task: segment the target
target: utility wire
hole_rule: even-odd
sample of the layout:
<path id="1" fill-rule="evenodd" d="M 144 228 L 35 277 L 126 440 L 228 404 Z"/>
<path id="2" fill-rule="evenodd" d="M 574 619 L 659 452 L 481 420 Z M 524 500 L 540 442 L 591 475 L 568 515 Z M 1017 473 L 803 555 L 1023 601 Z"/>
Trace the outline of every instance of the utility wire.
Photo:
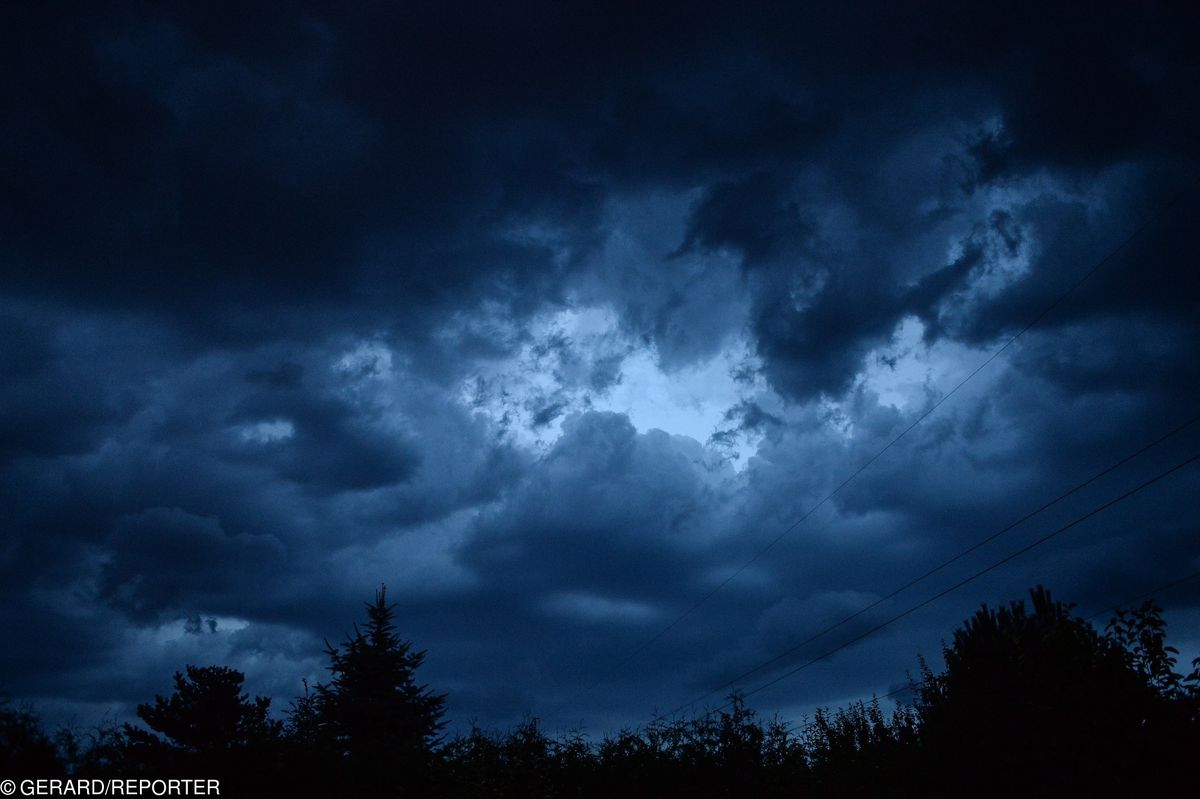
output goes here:
<path id="1" fill-rule="evenodd" d="M 705 694 L 680 706 L 671 715 L 729 688 L 758 672 L 790 656 L 799 650 L 868 612 L 1007 533 L 1048 509 L 1106 476 L 1165 441 L 1183 431 L 1200 420 L 1200 415 L 1195 415 L 1180 425 L 1108 466 L 1085 480 L 991 534 L 977 541 L 968 547 L 855 612 L 826 627 L 782 652 L 742 673 Z"/>
<path id="2" fill-rule="evenodd" d="M 1166 584 L 1157 587 L 1141 595 L 1129 599 L 1086 617 L 1084 621 L 1090 621 L 1100 616 L 1110 614 L 1124 607 L 1149 598 L 1200 577 L 1200 570 Z"/>
<path id="3" fill-rule="evenodd" d="M 1168 583 L 1156 587 L 1145 593 L 1135 597 L 1129 598 L 1115 605 L 1087 616 L 1082 620 L 1090 621 L 1100 616 L 1112 613 L 1128 605 L 1150 598 L 1200 577 L 1200 570 Z M 899 687 L 881 695 L 872 695 L 872 700 L 890 698 L 897 695 L 917 691 L 920 686 L 911 682 L 907 685 Z"/>
<path id="4" fill-rule="evenodd" d="M 1200 459 L 1200 451 L 1193 455 L 1116 497 L 1102 504 L 1038 539 L 1014 551 L 1010 554 L 883 622 L 829 650 L 824 652 L 741 695 L 742 699 L 750 697 L 867 638 L 883 629 L 992 571 L 1108 509 Z M 730 702 L 713 711 L 708 711 L 707 715 L 730 707 Z"/>
<path id="5" fill-rule="evenodd" d="M 651 647 L 723 589 L 837 494 L 955 394 L 968 382 L 1008 349 L 1029 330 L 1045 318 L 1073 292 L 1122 251 L 1146 230 L 1173 209 L 1179 202 L 1199 181 L 1193 181 L 1147 218 L 1081 276 L 1074 281 L 1051 302 L 953 387 L 886 444 L 794 522 L 785 528 L 718 584 L 703 595 L 682 613 L 652 636 L 636 647 L 612 667 L 611 672 L 618 671 L 647 649 Z M 599 679 L 583 691 L 585 695 L 599 687 L 604 679 Z"/>

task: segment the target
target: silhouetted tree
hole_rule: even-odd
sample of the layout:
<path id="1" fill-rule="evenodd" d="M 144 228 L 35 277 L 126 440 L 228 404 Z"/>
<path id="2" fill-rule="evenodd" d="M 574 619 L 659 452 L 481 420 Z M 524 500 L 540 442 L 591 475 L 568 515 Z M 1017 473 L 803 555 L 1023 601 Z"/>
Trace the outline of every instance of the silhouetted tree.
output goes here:
<path id="1" fill-rule="evenodd" d="M 439 776 L 439 783 L 444 793 L 462 797 L 494 797 L 505 795 L 499 786 L 508 778 L 504 771 L 502 754 L 502 741 L 498 735 L 489 734 L 473 723 L 468 734 L 455 736 L 442 750 L 442 767 Z"/>
<path id="2" fill-rule="evenodd" d="M 806 757 L 812 774 L 812 784 L 819 793 L 861 796 L 892 796 L 905 794 L 909 788 L 918 748 L 918 721 L 916 713 L 910 707 L 900 706 L 889 716 L 884 713 L 876 699 L 868 703 L 858 702 L 836 712 L 818 708 L 812 722 L 804 727 L 803 736 Z"/>
<path id="3" fill-rule="evenodd" d="M 597 752 L 596 779 L 587 796 L 649 795 L 687 797 L 792 796 L 808 782 L 808 769 L 800 742 L 780 720 L 763 724 L 737 694 L 733 694 L 727 711 L 703 714 L 691 719 L 657 719 L 641 730 L 625 730 L 601 742 Z"/>
<path id="4" fill-rule="evenodd" d="M 0 775 L 7 777 L 24 776 L 28 777 L 59 776 L 64 770 L 55 741 L 44 731 L 41 723 L 31 710 L 14 706 L 10 698 L 0 694 Z"/>
<path id="5" fill-rule="evenodd" d="M 73 748 L 74 756 L 71 761 L 73 774 L 80 777 L 129 776 L 145 771 L 149 765 L 140 761 L 142 753 L 130 740 L 126 734 L 127 725 L 104 723 L 83 734 L 71 733 L 76 744 Z"/>
<path id="6" fill-rule="evenodd" d="M 658 748 L 664 749 L 677 764 L 676 784 L 685 786 L 691 795 L 726 796 L 761 793 L 763 746 L 766 732 L 755 718 L 755 712 L 746 706 L 741 696 L 735 693 L 731 696 L 728 711 L 704 714 L 688 722 L 661 725 L 650 733 L 659 741 Z"/>
<path id="7" fill-rule="evenodd" d="M 361 630 L 356 624 L 354 632 L 339 648 L 327 644 L 331 682 L 315 686 L 315 736 L 339 766 L 344 784 L 379 795 L 412 794 L 427 791 L 434 747 L 439 740 L 445 698 L 415 681 L 415 671 L 424 662 L 425 652 L 413 651 L 410 643 L 398 638 L 393 621 L 395 606 L 387 604 L 385 589 L 381 587 L 372 603 L 366 604 L 367 622 Z M 310 709 L 301 705 L 303 714 Z"/>
<path id="8" fill-rule="evenodd" d="M 174 747 L 184 751 L 206 754 L 215 754 L 252 746 L 277 735 L 281 725 L 269 718 L 270 699 L 263 697 L 250 698 L 241 692 L 245 677 L 241 672 L 222 666 L 197 667 L 188 665 L 185 675 L 177 672 L 174 677 L 175 690 L 169 698 L 157 696 L 152 704 L 139 705 L 137 711 L 139 717 L 153 730 L 166 737 Z"/>
<path id="9" fill-rule="evenodd" d="M 149 775 L 185 772 L 201 772 L 225 779 L 237 789 L 247 790 L 272 784 L 276 751 L 283 725 L 269 718 L 270 699 L 263 697 L 251 698 L 242 691 L 244 676 L 241 672 L 222 666 L 197 667 L 188 665 L 185 673 L 175 673 L 175 689 L 170 697 L 156 696 L 153 703 L 138 705 L 137 714 L 153 733 L 127 723 L 122 732 L 124 751 L 120 756 L 126 770 L 136 770 Z"/>
<path id="10" fill-rule="evenodd" d="M 302 682 L 304 693 L 291 702 L 285 726 L 285 735 L 290 745 L 301 750 L 315 749 L 320 743 L 322 734 L 322 727 L 317 693 L 311 691 L 308 682 L 305 678 Z"/>
<path id="11" fill-rule="evenodd" d="M 1192 661 L 1192 672 L 1185 676 L 1176 671 L 1178 650 L 1166 644 L 1166 626 L 1161 609 L 1151 598 L 1135 609 L 1118 611 L 1106 627 L 1106 638 L 1123 651 L 1127 666 L 1139 675 L 1147 689 L 1141 698 L 1136 719 L 1139 727 L 1135 750 L 1124 753 L 1128 757 L 1139 757 L 1152 763 L 1161 780 L 1172 781 L 1174 776 L 1188 773 L 1200 751 L 1200 657 Z M 1192 789 L 1200 789 L 1193 778 Z"/>
<path id="12" fill-rule="evenodd" d="M 938 777 L 929 789 L 939 795 L 1011 795 L 1017 792 L 1074 795 L 1095 790 L 1110 795 L 1115 789 L 1142 796 L 1175 780 L 1177 764 L 1160 761 L 1167 726 L 1154 723 L 1163 716 L 1162 704 L 1171 700 L 1157 689 L 1165 679 L 1155 652 L 1129 652 L 1123 645 L 1153 632 L 1159 620 L 1153 614 L 1131 621 L 1127 634 L 1105 636 L 1070 613 L 1071 607 L 1053 599 L 1048 591 L 1040 587 L 1031 590 L 1032 612 L 1020 600 L 996 611 L 984 606 L 957 631 L 944 651 L 946 672 L 935 676 L 927 667 L 919 693 L 920 735 L 926 760 L 922 771 Z M 1140 672 L 1138 663 L 1150 664 Z"/>
<path id="13" fill-rule="evenodd" d="M 1106 626 L 1106 638 L 1124 650 L 1127 664 L 1142 676 L 1147 685 L 1165 699 L 1183 700 L 1184 704 L 1200 695 L 1200 657 L 1193 661 L 1193 671 L 1186 677 L 1175 671 L 1179 650 L 1166 644 L 1166 624 L 1162 616 L 1162 610 L 1153 599 L 1147 599 L 1137 609 L 1120 609 Z"/>
<path id="14" fill-rule="evenodd" d="M 443 795 L 469 797 L 541 797 L 582 796 L 594 782 L 595 756 L 581 735 L 573 734 L 559 740 L 546 735 L 535 717 L 518 725 L 505 735 L 488 733 L 473 724 L 469 734 L 457 737 L 446 745 L 441 752 L 444 764 L 441 791 Z"/>

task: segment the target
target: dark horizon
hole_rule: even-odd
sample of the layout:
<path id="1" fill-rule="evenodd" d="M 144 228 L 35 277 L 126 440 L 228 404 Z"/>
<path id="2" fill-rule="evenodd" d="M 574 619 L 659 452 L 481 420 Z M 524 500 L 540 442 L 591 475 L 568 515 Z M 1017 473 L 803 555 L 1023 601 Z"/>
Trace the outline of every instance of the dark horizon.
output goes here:
<path id="1" fill-rule="evenodd" d="M 894 690 L 979 603 L 1001 604 L 1042 583 L 1089 615 L 1200 570 L 1200 471 L 1187 466 L 875 633 L 874 627 L 1200 452 L 1200 423 L 1182 430 L 891 600 L 887 594 L 1200 414 L 1200 286 L 1192 242 L 1200 207 L 1200 14 L 1189 4 L 866 4 L 835 8 L 775 4 L 427 6 L 242 5 L 236 15 L 189 2 L 157 9 L 122 3 L 13 9 L 3 30 L 6 121 L 0 141 L 0 630 L 0 687 L 54 723 L 128 718 L 187 664 L 232 666 L 278 710 L 325 674 L 321 642 L 341 640 L 376 586 L 387 584 L 400 635 L 428 654 L 420 677 L 447 696 L 450 723 L 505 728 L 527 716 L 601 735 L 682 705 L 779 656 L 740 687 L 750 690 L 849 640 L 855 643 L 752 697 L 754 708 L 789 718 Z M 1159 595 L 1184 662 L 1200 654 L 1200 580 Z M 813 635 L 868 606 L 872 609 L 801 647 Z"/>

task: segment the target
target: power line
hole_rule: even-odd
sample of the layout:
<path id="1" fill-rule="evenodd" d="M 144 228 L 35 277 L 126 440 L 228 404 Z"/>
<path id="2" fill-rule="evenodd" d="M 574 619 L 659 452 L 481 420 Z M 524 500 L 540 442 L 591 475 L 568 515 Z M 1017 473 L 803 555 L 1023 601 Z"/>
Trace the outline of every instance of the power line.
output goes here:
<path id="1" fill-rule="evenodd" d="M 1200 451 L 1135 487 L 1079 516 L 1067 524 L 1016 550 L 1008 555 L 958 582 L 864 632 L 741 695 L 742 698 L 748 698 L 869 637 L 903 618 L 966 585 L 1087 520 L 1110 508 L 1150 486 L 1200 459 Z M 717 710 L 729 707 L 728 703 Z"/>
<path id="2" fill-rule="evenodd" d="M 1100 616 L 1112 613 L 1121 608 L 1146 599 L 1150 598 L 1200 577 L 1200 570 L 1173 581 L 1156 587 L 1136 597 L 1128 598 L 1119 603 L 1085 617 L 1083 621 L 1090 621 Z M 881 695 L 872 694 L 872 699 L 886 699 L 901 694 L 915 691 L 920 687 L 911 681 L 908 685 L 899 687 Z M 688 706 L 684 705 L 679 710 Z"/>
<path id="3" fill-rule="evenodd" d="M 1098 514 L 1110 508 L 1164 478 L 1200 459 L 1200 452 L 1182 461 L 1113 499 L 1106 502 L 1036 540 L 1024 546 L 966 578 L 879 624 L 869 630 L 757 687 L 744 695 L 751 696 L 848 647 L 868 637 L 901 619 L 977 579 Z"/>
<path id="4" fill-rule="evenodd" d="M 1155 588 L 1139 596 L 1127 599 L 1120 603 L 1085 617 L 1085 621 L 1090 621 L 1100 616 L 1113 613 L 1123 607 L 1149 598 L 1200 577 L 1200 571 L 1196 571 L 1191 574 Z"/>
<path id="5" fill-rule="evenodd" d="M 868 612 L 1026 522 L 1034 517 L 1106 476 L 1165 441 L 1200 421 L 1200 415 L 1196 415 L 1166 433 L 1115 462 L 1047 502 L 1020 517 L 999 530 L 977 541 L 968 547 L 855 612 L 824 628 L 802 641 L 751 668 L 703 695 L 686 703 L 678 708 L 673 713 L 698 703 L 793 654 L 799 650 Z"/>
<path id="6" fill-rule="evenodd" d="M 727 577 L 703 595 L 681 614 L 615 664 L 610 671 L 617 672 L 647 649 L 651 647 L 723 589 L 843 489 L 962 388 L 967 383 L 1009 348 L 1029 330 L 1045 318 L 1073 292 L 1116 256 L 1145 231 L 1175 207 L 1179 202 L 1199 181 L 1193 181 L 1155 211 L 1070 285 L 952 388 L 807 511 L 758 550 Z M 603 682 L 601 678 L 585 689 L 584 694 L 590 693 Z"/>

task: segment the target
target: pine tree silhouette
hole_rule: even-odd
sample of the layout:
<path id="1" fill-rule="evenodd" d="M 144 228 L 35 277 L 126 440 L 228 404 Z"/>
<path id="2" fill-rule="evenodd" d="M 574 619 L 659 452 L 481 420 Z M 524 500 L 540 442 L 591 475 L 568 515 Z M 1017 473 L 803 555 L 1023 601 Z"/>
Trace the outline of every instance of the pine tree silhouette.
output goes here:
<path id="1" fill-rule="evenodd" d="M 425 659 L 424 651 L 413 651 L 410 643 L 399 638 L 393 622 L 394 606 L 387 603 L 385 586 L 377 590 L 374 602 L 366 605 L 368 621 L 337 648 L 326 643 L 332 677 L 329 683 L 317 685 L 315 706 L 320 738 L 342 769 L 344 786 L 386 795 L 422 793 L 429 779 L 434 747 L 439 741 L 445 697 L 416 682 L 415 673 Z"/>

